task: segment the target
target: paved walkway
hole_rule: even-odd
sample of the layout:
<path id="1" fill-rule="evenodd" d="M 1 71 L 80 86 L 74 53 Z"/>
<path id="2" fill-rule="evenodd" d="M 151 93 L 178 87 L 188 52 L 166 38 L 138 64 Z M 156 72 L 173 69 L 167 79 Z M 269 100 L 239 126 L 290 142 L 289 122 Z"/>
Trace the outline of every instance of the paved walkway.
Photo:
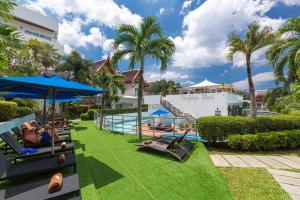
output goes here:
<path id="1" fill-rule="evenodd" d="M 217 167 L 257 167 L 275 169 L 292 169 L 290 168 L 300 169 L 300 157 L 294 156 L 262 156 L 240 155 L 210 155 L 213 162 Z"/>
<path id="2" fill-rule="evenodd" d="M 274 178 L 279 184 L 290 196 L 293 200 L 300 200 L 300 173 L 286 171 L 284 170 L 271 169 L 267 169 L 272 175 Z"/>

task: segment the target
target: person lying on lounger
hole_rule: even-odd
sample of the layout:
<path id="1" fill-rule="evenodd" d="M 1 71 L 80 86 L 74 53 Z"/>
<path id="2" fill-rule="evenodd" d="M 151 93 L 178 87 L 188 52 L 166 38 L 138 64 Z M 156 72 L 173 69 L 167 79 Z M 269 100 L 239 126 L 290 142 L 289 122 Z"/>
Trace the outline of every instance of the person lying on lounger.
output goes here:
<path id="1" fill-rule="evenodd" d="M 23 124 L 21 127 L 22 128 L 21 130 L 22 138 L 24 141 L 34 145 L 45 144 L 49 144 L 51 141 L 51 137 L 49 133 L 48 134 L 48 129 L 47 125 L 43 130 L 38 130 L 38 131 L 33 127 L 29 127 Z M 55 139 L 59 139 L 59 136 L 56 134 L 54 135 Z"/>

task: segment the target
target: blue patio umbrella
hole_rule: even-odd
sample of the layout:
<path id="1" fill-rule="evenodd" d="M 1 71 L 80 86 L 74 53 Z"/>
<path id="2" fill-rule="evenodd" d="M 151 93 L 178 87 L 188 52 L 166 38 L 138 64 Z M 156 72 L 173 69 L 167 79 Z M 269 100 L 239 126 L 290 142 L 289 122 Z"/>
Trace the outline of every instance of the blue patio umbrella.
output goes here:
<path id="1" fill-rule="evenodd" d="M 26 93 L 38 95 L 44 97 L 44 99 L 53 99 L 52 106 L 52 153 L 54 156 L 54 132 L 55 131 L 54 124 L 54 119 L 55 101 L 60 95 L 81 96 L 93 96 L 104 92 L 102 89 L 96 88 L 86 85 L 64 79 L 57 75 L 50 75 L 52 76 L 44 75 L 28 77 L 4 77 L 0 78 L 0 91 L 6 91 L 13 92 Z"/>
<path id="2" fill-rule="evenodd" d="M 150 114 L 155 115 L 164 115 L 169 114 L 169 112 L 165 110 L 161 109 L 158 109 Z"/>

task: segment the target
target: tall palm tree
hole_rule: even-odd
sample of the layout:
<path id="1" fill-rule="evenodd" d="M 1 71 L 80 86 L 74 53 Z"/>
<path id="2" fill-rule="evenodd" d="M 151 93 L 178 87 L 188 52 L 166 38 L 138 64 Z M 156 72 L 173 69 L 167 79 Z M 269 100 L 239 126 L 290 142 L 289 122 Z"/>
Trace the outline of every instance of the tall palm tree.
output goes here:
<path id="1" fill-rule="evenodd" d="M 124 94 L 125 88 L 124 76 L 120 75 L 116 75 L 106 72 L 106 70 L 102 70 L 101 72 L 97 74 L 92 76 L 92 83 L 93 85 L 101 87 L 105 92 L 102 97 L 101 100 L 101 108 L 103 109 L 109 107 L 111 107 L 112 102 L 116 102 L 120 99 L 118 95 L 119 91 Z M 100 122 L 100 128 L 102 128 L 103 119 L 103 115 L 101 115 Z"/>
<path id="2" fill-rule="evenodd" d="M 254 52 L 258 50 L 271 44 L 273 40 L 274 36 L 271 27 L 266 26 L 260 30 L 260 25 L 254 22 L 254 23 L 250 24 L 246 33 L 244 40 L 240 38 L 240 37 L 237 33 L 233 33 L 229 36 L 228 43 L 229 50 L 227 54 L 227 60 L 231 62 L 233 61 L 233 58 L 236 53 L 241 53 L 245 55 L 246 63 L 247 75 L 249 87 L 250 96 L 251 104 L 251 117 L 255 120 L 257 113 L 256 106 L 255 89 L 254 84 L 252 79 L 251 64 L 251 57 Z"/>
<path id="3" fill-rule="evenodd" d="M 70 78 L 71 78 L 78 82 L 83 83 L 88 83 L 90 77 L 89 76 L 89 67 L 90 67 L 92 63 L 90 61 L 83 58 L 81 56 L 78 52 L 74 51 L 72 51 L 65 59 L 64 63 L 58 67 L 57 71 L 61 71 L 63 72 L 65 71 L 72 72 L 72 77 L 67 77 Z"/>
<path id="4" fill-rule="evenodd" d="M 280 81 L 291 82 L 300 81 L 300 77 L 297 74 L 297 72 L 300 68 L 300 16 L 296 18 L 290 18 L 287 24 L 280 27 L 278 31 L 276 39 L 267 51 L 266 53 L 266 57 L 271 65 L 273 66 L 274 74 L 278 83 Z M 287 81 L 284 74 L 285 69 L 287 69 L 288 74 Z"/>
<path id="5" fill-rule="evenodd" d="M 22 45 L 21 44 L 19 37 L 20 37 L 19 33 L 17 33 L 15 28 L 14 27 L 6 26 L 0 26 L 0 48 L 10 47 L 14 48 L 18 48 Z M 13 19 L 12 12 L 16 4 L 14 0 L 0 0 L 0 20 L 4 22 L 11 22 Z M 7 56 L 2 52 L 0 54 L 0 65 L 3 66 L 7 66 L 8 60 Z"/>
<path id="6" fill-rule="evenodd" d="M 142 114 L 142 104 L 143 94 L 145 59 L 146 57 L 150 57 L 161 62 L 161 70 L 163 71 L 167 69 L 167 65 L 175 51 L 175 46 L 172 40 L 168 38 L 164 37 L 163 31 L 161 27 L 157 22 L 155 17 L 145 17 L 138 27 L 132 26 L 134 25 L 123 24 L 118 27 L 116 31 L 116 37 L 114 41 L 114 46 L 115 52 L 112 58 L 112 63 L 116 64 L 125 56 L 129 56 L 129 69 L 133 69 L 138 61 L 140 65 L 138 76 L 139 76 L 138 93 L 138 128 L 139 138 L 142 139 L 142 128 L 141 124 Z"/>
<path id="7" fill-rule="evenodd" d="M 28 46 L 32 53 L 34 62 L 37 63 L 38 63 L 44 68 L 46 73 L 48 72 L 48 68 L 53 67 L 53 68 L 57 66 L 58 66 L 60 58 L 60 57 L 56 49 L 52 45 L 48 43 L 42 42 L 36 39 L 30 39 L 24 44 Z"/>

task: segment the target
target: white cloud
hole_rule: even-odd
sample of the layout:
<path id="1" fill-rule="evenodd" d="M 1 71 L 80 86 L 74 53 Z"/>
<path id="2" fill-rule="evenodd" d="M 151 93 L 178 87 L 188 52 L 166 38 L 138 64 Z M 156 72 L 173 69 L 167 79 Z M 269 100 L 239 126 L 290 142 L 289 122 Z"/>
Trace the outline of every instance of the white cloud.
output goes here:
<path id="1" fill-rule="evenodd" d="M 289 6 L 300 5 L 300 0 L 278 0 L 284 3 L 285 5 Z"/>
<path id="2" fill-rule="evenodd" d="M 259 73 L 253 76 L 252 78 L 255 86 L 258 86 L 266 82 L 274 80 L 274 76 L 273 72 L 266 72 L 262 73 Z M 236 82 L 235 81 L 232 85 L 237 88 L 244 90 L 248 90 L 249 88 L 248 84 L 248 80 L 246 77 L 246 79 Z"/>
<path id="3" fill-rule="evenodd" d="M 190 77 L 186 74 L 183 74 L 179 72 L 175 71 L 168 71 L 160 73 L 154 72 L 146 72 L 144 78 L 145 76 L 146 81 L 150 82 L 155 81 L 162 79 L 178 81 L 183 80 L 188 78 Z"/>
<path id="4" fill-rule="evenodd" d="M 63 17 L 67 14 L 71 14 L 83 16 L 87 21 L 94 22 L 105 25 L 111 27 L 124 23 L 132 24 L 136 25 L 143 19 L 139 15 L 132 13 L 129 9 L 122 5 L 120 6 L 112 0 L 71 0 L 73 1 L 67 0 L 30 0 L 27 4 L 27 6 L 36 9 L 36 10 L 44 12 L 48 10 L 53 13 L 58 15 L 59 17 Z"/>
<path id="5" fill-rule="evenodd" d="M 183 24 L 182 36 L 178 36 L 172 39 L 176 45 L 176 51 L 174 57 L 174 66 L 185 68 L 203 68 L 226 63 L 225 56 L 227 52 L 226 44 L 228 35 L 233 32 L 241 33 L 246 30 L 248 24 L 256 21 L 264 25 L 269 25 L 276 28 L 285 21 L 281 19 L 274 19 L 270 18 L 265 15 L 276 3 L 274 0 L 261 0 L 257 1 L 251 0 L 208 0 L 195 9 L 190 12 L 184 17 Z"/>
<path id="6" fill-rule="evenodd" d="M 60 44 L 64 45 L 64 50 L 66 54 L 70 53 L 70 52 L 73 48 L 74 47 L 85 47 L 88 45 L 92 45 L 96 47 L 99 46 L 103 46 L 105 40 L 105 36 L 102 33 L 98 27 L 91 27 L 88 34 L 85 34 L 82 30 L 82 25 L 86 22 L 83 22 L 80 18 L 76 18 L 72 21 L 68 21 L 64 19 L 63 19 L 61 23 L 59 23 L 59 31 L 58 40 Z"/>
<path id="7" fill-rule="evenodd" d="M 186 14 L 191 7 L 192 4 L 194 0 L 185 0 L 182 5 L 182 7 L 180 13 L 182 15 Z"/>
<path id="8" fill-rule="evenodd" d="M 166 8 L 160 8 L 159 10 L 159 14 L 162 15 L 166 12 Z"/>
<path id="9" fill-rule="evenodd" d="M 85 47 L 88 45 L 92 45 L 96 47 L 102 47 L 104 52 L 107 53 L 112 50 L 110 43 L 111 43 L 111 39 L 107 39 L 100 29 L 101 28 L 95 26 L 106 26 L 111 28 L 123 23 L 137 25 L 143 19 L 138 15 L 133 13 L 127 8 L 125 6 L 116 4 L 113 0 L 84 0 L 86 1 L 78 0 L 29 0 L 25 6 L 35 9 L 44 13 L 50 12 L 58 16 L 59 21 L 59 30 L 58 41 L 64 46 L 64 50 L 66 54 L 70 53 L 75 47 Z M 95 23 L 94 27 L 90 27 L 88 33 L 84 33 L 83 27 L 93 23 Z M 72 19 L 66 19 L 67 14 L 69 16 L 76 16 Z"/>

